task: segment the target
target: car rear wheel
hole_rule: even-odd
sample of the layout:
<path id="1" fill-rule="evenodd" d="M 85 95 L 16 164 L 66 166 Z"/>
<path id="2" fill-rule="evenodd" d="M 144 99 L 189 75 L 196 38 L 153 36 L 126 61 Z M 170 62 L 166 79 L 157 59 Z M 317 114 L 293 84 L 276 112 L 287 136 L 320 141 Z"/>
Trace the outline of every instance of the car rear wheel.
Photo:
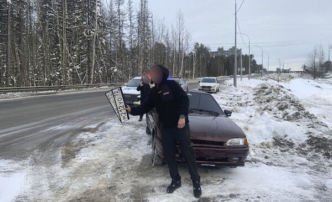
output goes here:
<path id="1" fill-rule="evenodd" d="M 151 132 L 148 126 L 146 126 L 146 134 L 151 135 Z"/>

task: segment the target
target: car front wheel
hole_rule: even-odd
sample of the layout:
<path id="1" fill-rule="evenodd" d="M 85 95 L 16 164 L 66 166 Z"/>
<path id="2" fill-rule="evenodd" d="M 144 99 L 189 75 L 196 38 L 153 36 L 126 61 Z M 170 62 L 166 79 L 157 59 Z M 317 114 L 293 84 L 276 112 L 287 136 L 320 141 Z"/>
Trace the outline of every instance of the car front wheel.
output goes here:
<path id="1" fill-rule="evenodd" d="M 152 154 L 151 159 L 153 167 L 155 165 L 162 165 L 166 164 L 157 153 L 156 148 L 156 140 L 153 134 L 152 137 Z"/>

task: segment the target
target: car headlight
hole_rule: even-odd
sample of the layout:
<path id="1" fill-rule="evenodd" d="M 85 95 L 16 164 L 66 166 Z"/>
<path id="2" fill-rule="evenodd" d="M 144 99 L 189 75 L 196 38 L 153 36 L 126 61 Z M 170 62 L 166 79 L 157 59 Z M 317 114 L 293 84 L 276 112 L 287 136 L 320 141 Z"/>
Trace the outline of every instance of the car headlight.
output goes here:
<path id="1" fill-rule="evenodd" d="M 233 139 L 229 139 L 226 143 L 227 146 L 235 146 L 248 145 L 247 138 L 231 138 Z"/>
<path id="2" fill-rule="evenodd" d="M 210 86 L 213 88 L 216 86 L 214 85 Z"/>

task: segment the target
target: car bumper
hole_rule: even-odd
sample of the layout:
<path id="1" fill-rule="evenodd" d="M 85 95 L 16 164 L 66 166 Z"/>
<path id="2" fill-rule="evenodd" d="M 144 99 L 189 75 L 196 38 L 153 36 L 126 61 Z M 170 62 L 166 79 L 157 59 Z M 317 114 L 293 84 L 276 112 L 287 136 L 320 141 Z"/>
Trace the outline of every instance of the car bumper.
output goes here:
<path id="1" fill-rule="evenodd" d="M 128 105 L 132 106 L 135 105 L 140 105 L 140 101 L 138 97 L 138 95 L 132 94 L 124 94 L 124 100 L 127 106 Z"/>
<path id="2" fill-rule="evenodd" d="M 224 146 L 217 147 L 203 146 L 193 145 L 193 149 L 195 154 L 196 161 L 199 166 L 244 166 L 245 162 L 245 160 L 247 157 L 249 153 L 249 146 L 240 146 L 236 147 Z M 184 162 L 184 159 L 180 158 L 179 157 L 179 162 Z"/>
<path id="3" fill-rule="evenodd" d="M 204 88 L 200 87 L 199 90 L 207 92 L 216 92 L 216 88 Z"/>

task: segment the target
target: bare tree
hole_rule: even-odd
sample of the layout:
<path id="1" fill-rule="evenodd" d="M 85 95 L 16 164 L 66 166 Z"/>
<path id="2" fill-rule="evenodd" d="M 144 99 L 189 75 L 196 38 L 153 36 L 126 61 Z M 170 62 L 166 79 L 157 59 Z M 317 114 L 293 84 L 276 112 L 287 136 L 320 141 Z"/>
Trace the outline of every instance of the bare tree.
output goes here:
<path id="1" fill-rule="evenodd" d="M 10 1 L 7 1 L 8 6 L 7 25 L 7 65 L 6 70 L 7 86 L 10 86 L 11 82 L 11 49 L 11 9 L 12 5 Z"/>
<path id="2" fill-rule="evenodd" d="M 317 76 L 320 77 L 324 77 L 325 70 L 324 66 L 325 54 L 323 49 L 321 45 L 319 46 L 315 46 L 313 50 L 308 56 L 307 68 L 305 70 L 306 72 L 311 74 L 312 75 L 315 80 Z"/>
<path id="3" fill-rule="evenodd" d="M 90 84 L 94 83 L 93 82 L 94 74 L 95 65 L 96 53 L 96 41 L 98 30 L 98 23 L 97 25 L 98 21 L 98 0 L 95 0 L 95 25 L 94 29 L 93 44 L 93 48 L 92 63 L 91 74 L 90 78 L 91 76 Z"/>
<path id="4" fill-rule="evenodd" d="M 183 67 L 184 52 L 183 48 L 184 44 L 185 26 L 184 18 L 183 14 L 181 10 L 179 10 L 177 14 L 177 18 L 176 23 L 178 39 L 178 62 L 179 72 L 176 72 L 180 75 L 182 75 Z"/>
<path id="5" fill-rule="evenodd" d="M 128 34 L 129 52 L 129 61 L 128 59 L 129 65 L 129 77 L 132 77 L 134 73 L 135 55 L 134 49 L 135 43 L 135 30 L 134 15 L 133 4 L 132 0 L 128 0 L 127 10 L 128 16 Z"/>

